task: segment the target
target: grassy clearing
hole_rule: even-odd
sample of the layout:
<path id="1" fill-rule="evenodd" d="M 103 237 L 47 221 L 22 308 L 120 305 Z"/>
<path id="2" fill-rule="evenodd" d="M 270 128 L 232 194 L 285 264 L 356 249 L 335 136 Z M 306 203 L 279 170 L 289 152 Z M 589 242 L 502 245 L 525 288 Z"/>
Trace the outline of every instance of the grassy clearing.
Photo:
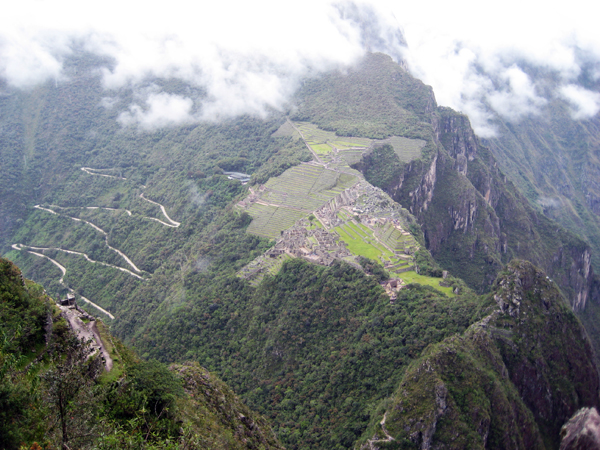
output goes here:
<path id="1" fill-rule="evenodd" d="M 323 226 L 321 222 L 317 219 L 316 218 L 312 220 L 310 225 L 307 227 L 309 230 L 313 230 L 321 228 L 323 228 Z"/>
<path id="2" fill-rule="evenodd" d="M 440 287 L 439 282 L 443 280 L 440 278 L 429 277 L 418 274 L 414 271 L 409 271 L 399 274 L 398 277 L 401 278 L 407 284 L 412 283 L 416 283 L 424 285 L 431 286 L 438 290 L 442 292 L 446 295 L 450 297 L 454 297 L 455 295 L 453 292 L 451 287 Z"/>
<path id="3" fill-rule="evenodd" d="M 321 155 L 321 154 L 325 155 L 330 153 L 333 150 L 331 146 L 327 144 L 314 144 L 310 146 L 317 154 Z"/>
<path id="4" fill-rule="evenodd" d="M 340 237 L 347 245 L 348 250 L 353 254 L 358 256 L 362 256 L 379 261 L 382 254 L 380 250 L 368 243 L 357 237 L 352 237 L 341 227 L 334 228 Z"/>

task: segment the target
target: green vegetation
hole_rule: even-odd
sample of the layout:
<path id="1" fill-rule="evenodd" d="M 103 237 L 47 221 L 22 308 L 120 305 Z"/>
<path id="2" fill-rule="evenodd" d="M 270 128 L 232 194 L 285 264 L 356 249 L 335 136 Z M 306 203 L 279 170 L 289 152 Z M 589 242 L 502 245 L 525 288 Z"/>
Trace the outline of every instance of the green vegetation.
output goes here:
<path id="1" fill-rule="evenodd" d="M 208 448 L 214 449 L 281 448 L 266 422 L 246 407 L 225 384 L 196 364 L 177 365 L 170 368 L 156 361 L 141 361 L 134 353 L 111 336 L 103 324 L 99 323 L 101 334 L 117 364 L 108 374 L 100 358 L 91 354 L 88 345 L 78 340 L 60 315 L 54 302 L 43 294 L 40 286 L 24 280 L 16 266 L 4 259 L 0 259 L 0 435 L 0 446 L 5 450 L 28 448 L 34 449 L 69 448 L 94 449 L 163 449 Z"/>
<path id="2" fill-rule="evenodd" d="M 136 346 L 146 357 L 164 360 L 194 359 L 221 375 L 250 405 L 270 419 L 278 436 L 286 446 L 301 448 L 351 448 L 370 420 L 371 406 L 388 395 L 396 388 L 405 366 L 429 344 L 460 331 L 479 318 L 483 311 L 480 299 L 468 291 L 452 299 L 427 286 L 411 285 L 401 290 L 394 305 L 380 286 L 377 278 L 339 261 L 325 268 L 295 259 L 284 262 L 282 269 L 274 276 L 266 276 L 255 290 L 239 279 L 222 278 L 211 284 L 211 273 L 194 273 L 186 277 L 187 303 L 157 318 L 155 323 L 136 337 Z"/>
<path id="3" fill-rule="evenodd" d="M 456 335 L 487 314 L 493 297 L 477 297 L 460 278 L 441 278 L 443 266 L 481 292 L 487 290 L 504 262 L 517 255 L 549 265 L 554 279 L 573 300 L 592 282 L 585 278 L 587 245 L 532 210 L 499 170 L 490 152 L 477 144 L 465 116 L 436 106 L 431 90 L 383 55 L 368 55 L 358 68 L 311 79 L 302 85 L 292 123 L 275 110 L 264 120 L 248 117 L 147 131 L 119 125 L 117 117 L 138 99 L 132 89 L 104 90 L 91 57 L 66 57 L 65 65 L 72 75 L 57 87 L 53 83 L 28 92 L 10 89 L 1 97 L 0 240 L 3 253 L 22 265 L 27 276 L 43 283 L 50 295 L 63 296 L 68 287 L 116 315 L 109 329 L 142 354 L 143 362 L 100 325 L 99 329 L 116 364 L 112 372 L 84 378 L 86 370 L 97 371 L 68 336 L 66 325 L 43 300 L 43 290 L 29 283 L 11 292 L 2 308 L 0 423 L 9 430 L 7 449 L 46 438 L 57 447 L 63 432 L 44 418 L 56 416 L 62 373 L 74 373 L 72 410 L 78 414 L 68 435 L 80 448 L 175 448 L 182 440 L 198 448 L 278 447 L 263 419 L 251 414 L 207 368 L 232 385 L 248 404 L 267 416 L 286 448 L 352 448 L 363 434 L 373 432 L 402 381 L 417 373 L 421 354 L 434 360 L 444 348 L 454 349 L 460 364 L 446 376 L 421 377 L 423 399 L 414 416 L 427 416 L 439 377 L 446 384 L 461 417 L 441 420 L 439 430 L 450 430 L 454 422 L 466 441 L 477 443 L 475 423 L 484 423 L 491 401 L 516 398 L 478 351 Z M 397 220 L 398 228 L 383 220 L 375 224 L 359 211 L 375 206 L 358 198 L 355 210 L 339 211 L 340 233 L 356 256 L 321 267 L 284 255 L 267 259 L 264 277 L 250 283 L 236 274 L 268 250 L 285 229 L 329 202 L 361 178 L 349 165 L 361 170 L 369 182 L 386 190 L 405 210 L 385 195 L 377 201 L 394 213 L 376 218 Z M 548 361 L 547 366 L 576 378 L 571 369 L 529 342 L 517 360 Z M 173 80 L 150 80 L 148 85 L 168 93 L 202 99 L 205 93 Z M 379 283 L 396 276 L 407 282 L 392 302 Z M 573 348 L 581 360 L 569 360 L 574 369 L 589 356 L 578 351 L 577 342 L 553 340 L 555 348 Z M 248 186 L 227 178 L 222 171 L 239 171 L 252 175 Z M 293 123 L 330 169 L 311 163 L 312 155 Z M 567 378 L 558 378 L 569 398 L 580 395 Z M 509 345 L 511 328 L 528 325 L 496 323 Z M 306 227 L 317 230 L 328 224 L 313 217 Z M 490 358 L 508 354 L 510 346 L 492 351 Z M 581 199 L 572 206 L 579 215 L 584 205 Z M 113 107 L 100 106 L 105 98 L 113 98 Z M 65 267 L 64 283 L 61 270 L 46 257 Z M 514 423 L 530 423 L 526 414 Z M 95 418 L 93 430 L 84 424 Z"/>
<path id="4" fill-rule="evenodd" d="M 339 136 L 350 136 L 374 139 L 382 139 L 392 136 L 398 136 L 430 142 L 431 127 L 426 118 L 432 99 L 431 91 L 392 61 L 386 54 L 370 54 L 356 67 L 346 73 L 334 72 L 317 79 L 305 81 L 299 96 L 301 100 L 299 108 L 292 119 L 314 123 L 321 129 L 333 132 Z M 343 141 L 353 141 L 344 138 Z"/>
<path id="5" fill-rule="evenodd" d="M 599 378 L 595 365 L 591 362 L 592 349 L 587 339 L 582 339 L 583 327 L 569 309 L 566 300 L 545 274 L 526 262 L 514 260 L 498 278 L 491 299 L 495 294 L 498 305 L 484 322 L 472 325 L 462 336 L 452 336 L 426 349 L 422 356 L 407 369 L 397 391 L 384 405 L 387 411 L 385 427 L 396 440 L 382 448 L 417 448 L 450 442 L 457 448 L 505 448 L 509 445 L 516 448 L 559 448 L 561 425 L 580 407 L 598 405 Z M 364 440 L 376 433 L 382 439 L 381 427 L 374 420 Z"/>

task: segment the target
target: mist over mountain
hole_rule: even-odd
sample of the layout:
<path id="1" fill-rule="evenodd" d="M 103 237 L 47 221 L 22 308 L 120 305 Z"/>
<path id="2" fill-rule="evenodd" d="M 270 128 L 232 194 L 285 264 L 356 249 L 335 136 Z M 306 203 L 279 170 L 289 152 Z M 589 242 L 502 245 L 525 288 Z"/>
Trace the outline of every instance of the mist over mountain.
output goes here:
<path id="1" fill-rule="evenodd" d="M 95 9 L 65 0 L 50 2 L 27 1 L 8 7 L 2 19 L 0 46 L 0 74 L 9 85 L 27 89 L 49 79 L 57 83 L 69 79 L 64 67 L 65 58 L 81 49 L 109 58 L 100 70 L 106 89 L 144 84 L 149 78 L 179 79 L 202 89 L 207 96 L 175 96 L 160 91 L 144 91 L 123 111 L 122 124 L 157 127 L 250 114 L 264 116 L 270 109 L 285 109 L 301 78 L 335 68 L 347 67 L 367 51 L 385 53 L 406 64 L 412 74 L 433 86 L 438 102 L 467 114 L 480 137 L 491 137 L 498 131 L 493 122 L 493 113 L 516 123 L 521 117 L 537 115 L 544 104 L 557 98 L 567 100 L 574 118 L 592 117 L 600 107 L 600 97 L 593 83 L 599 77 L 600 45 L 593 20 L 578 11 L 585 10 L 584 3 L 567 8 L 509 2 L 496 9 L 466 1 L 450 4 L 442 2 L 392 3 L 383 1 L 361 2 L 309 2 L 302 8 L 291 8 L 268 1 L 248 5 L 241 2 L 222 2 L 211 7 L 210 13 L 178 1 L 167 8 L 110 1 Z M 527 67 L 540 68 L 554 73 L 558 82 L 550 88 Z"/>
<path id="2" fill-rule="evenodd" d="M 28 288 L 58 299 L 73 295 L 79 308 L 99 318 L 141 357 L 102 376 L 86 379 L 90 386 L 122 393 L 141 367 L 173 363 L 189 395 L 204 383 L 217 389 L 198 404 L 187 396 L 156 438 L 142 448 L 180 448 L 209 438 L 213 446 L 312 448 L 559 448 L 561 427 L 582 408 L 599 407 L 597 355 L 600 350 L 600 167 L 597 156 L 600 139 L 600 48 L 592 21 L 570 10 L 507 3 L 496 11 L 470 3 L 309 2 L 295 9 L 273 2 L 222 2 L 208 10 L 175 1 L 168 8 L 109 2 L 96 9 L 66 1 L 15 4 L 0 20 L 0 248 L 38 287 L 24 280 L 12 263 L 4 262 L 13 290 L 24 297 Z M 47 435 L 56 443 L 62 434 L 41 416 L 21 414 L 22 386 L 30 386 L 32 373 L 13 365 L 0 378 L 6 404 L 19 411 L 19 432 L 28 448 Z M 36 308 L 36 348 L 30 361 L 41 374 L 50 351 L 42 343 L 42 316 L 54 310 L 53 324 L 64 323 L 47 297 Z M 129 430 L 142 440 L 138 428 L 124 429 L 120 420 L 147 417 L 122 404 L 125 417 L 97 414 L 124 449 Z M 2 302 L 0 332 L 17 339 L 22 320 Z M 0 343 L 0 361 L 29 361 L 26 348 Z M 190 409 L 195 403 L 210 412 L 207 435 L 194 434 L 204 426 Z M 40 425 L 31 434 L 27 422 Z"/>

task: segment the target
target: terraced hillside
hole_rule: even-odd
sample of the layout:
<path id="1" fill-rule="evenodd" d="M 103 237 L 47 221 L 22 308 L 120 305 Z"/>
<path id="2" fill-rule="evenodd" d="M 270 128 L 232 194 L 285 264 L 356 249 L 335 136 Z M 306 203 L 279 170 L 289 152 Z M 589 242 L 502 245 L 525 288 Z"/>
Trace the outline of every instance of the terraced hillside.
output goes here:
<path id="1" fill-rule="evenodd" d="M 299 219 L 308 215 L 355 184 L 358 180 L 358 173 L 354 174 L 327 169 L 323 165 L 309 164 L 299 165 L 288 170 L 278 177 L 272 178 L 264 185 L 256 189 L 251 189 L 251 195 L 238 205 L 245 209 L 254 219 L 248 229 L 249 233 L 271 238 L 278 238 L 282 231 L 290 227 Z"/>
<path id="2" fill-rule="evenodd" d="M 251 234 L 278 239 L 273 247 L 240 270 L 238 274 L 256 287 L 266 274 L 275 275 L 289 258 L 301 258 L 314 263 L 328 266 L 337 260 L 343 260 L 360 269 L 361 257 L 377 261 L 397 280 L 396 289 L 407 283 L 416 282 L 432 285 L 452 296 L 452 288 L 440 286 L 440 279 L 422 276 L 416 273 L 413 256 L 420 247 L 415 238 L 407 231 L 411 216 L 381 190 L 373 186 L 349 168 L 327 169 L 325 165 L 314 161 L 290 169 L 256 189 L 250 189 L 251 194 L 237 205 L 252 215 L 253 220 L 247 230 Z M 314 129 L 305 124 L 295 130 Z M 395 298 L 394 292 L 389 293 Z"/>
<path id="3" fill-rule="evenodd" d="M 370 150 L 375 146 L 390 144 L 402 162 L 409 162 L 420 157 L 426 142 L 421 139 L 414 139 L 398 136 L 394 136 L 384 139 L 373 139 L 362 137 L 339 136 L 333 132 L 324 130 L 309 122 L 296 122 L 289 121 L 276 132 L 276 136 L 288 136 L 303 140 L 312 153 L 316 162 L 335 167 L 346 167 L 359 161 L 365 152 Z"/>
<path id="4" fill-rule="evenodd" d="M 268 180 L 263 186 L 250 190 L 250 195 L 238 205 L 244 209 L 253 217 L 253 221 L 248 229 L 249 233 L 275 239 L 280 237 L 282 232 L 290 227 L 298 220 L 309 215 L 331 200 L 356 184 L 364 176 L 349 166 L 362 158 L 363 154 L 375 146 L 390 144 L 402 161 L 409 161 L 419 156 L 425 142 L 419 139 L 411 139 L 395 136 L 384 139 L 373 139 L 358 137 L 339 136 L 332 132 L 320 129 L 316 125 L 306 122 L 293 122 L 288 120 L 272 135 L 292 137 L 297 140 L 302 140 L 313 156 L 313 161 L 289 169 L 279 176 Z"/>

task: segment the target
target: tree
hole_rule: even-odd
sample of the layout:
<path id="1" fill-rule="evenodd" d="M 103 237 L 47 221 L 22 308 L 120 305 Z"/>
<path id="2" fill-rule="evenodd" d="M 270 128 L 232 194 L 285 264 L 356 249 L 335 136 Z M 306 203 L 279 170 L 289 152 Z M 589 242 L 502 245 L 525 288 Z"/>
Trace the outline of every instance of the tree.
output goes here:
<path id="1" fill-rule="evenodd" d="M 59 342 L 54 344 L 52 353 L 54 365 L 41 377 L 45 383 L 47 401 L 52 413 L 50 432 L 56 442 L 65 450 L 73 448 L 90 448 L 103 425 L 97 414 L 103 396 L 100 388 L 95 381 L 103 367 L 101 359 L 92 355 L 92 350 L 89 342 L 83 342 L 70 333 Z"/>

